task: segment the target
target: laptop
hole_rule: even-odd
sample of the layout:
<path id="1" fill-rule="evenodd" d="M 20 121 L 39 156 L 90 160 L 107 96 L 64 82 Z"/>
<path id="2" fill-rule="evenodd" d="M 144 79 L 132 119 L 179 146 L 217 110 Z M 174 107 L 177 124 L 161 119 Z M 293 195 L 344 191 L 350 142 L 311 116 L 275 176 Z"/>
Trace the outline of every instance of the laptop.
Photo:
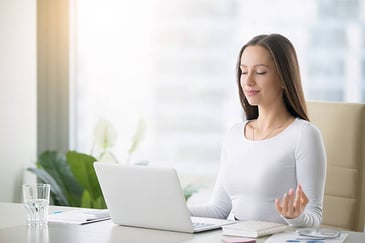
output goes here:
<path id="1" fill-rule="evenodd" d="M 135 165 L 131 166 L 101 162 L 95 162 L 94 166 L 103 194 L 113 222 L 118 225 L 147 228 L 181 232 L 192 233 L 221 228 L 221 226 L 234 223 L 235 221 L 209 218 L 191 217 L 190 216 L 176 170 L 172 168 Z"/>

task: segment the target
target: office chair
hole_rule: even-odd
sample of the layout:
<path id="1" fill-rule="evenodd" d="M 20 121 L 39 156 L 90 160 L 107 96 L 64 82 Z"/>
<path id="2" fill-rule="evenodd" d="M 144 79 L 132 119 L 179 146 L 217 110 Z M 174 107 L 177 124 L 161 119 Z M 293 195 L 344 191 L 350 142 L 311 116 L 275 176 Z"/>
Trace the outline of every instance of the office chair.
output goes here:
<path id="1" fill-rule="evenodd" d="M 344 103 L 336 102 L 323 102 L 309 101 L 307 105 L 310 121 L 319 128 L 322 134 L 327 154 L 327 173 L 323 211 L 323 221 L 322 227 L 329 227 L 355 231 L 364 232 L 365 208 L 365 104 Z"/>

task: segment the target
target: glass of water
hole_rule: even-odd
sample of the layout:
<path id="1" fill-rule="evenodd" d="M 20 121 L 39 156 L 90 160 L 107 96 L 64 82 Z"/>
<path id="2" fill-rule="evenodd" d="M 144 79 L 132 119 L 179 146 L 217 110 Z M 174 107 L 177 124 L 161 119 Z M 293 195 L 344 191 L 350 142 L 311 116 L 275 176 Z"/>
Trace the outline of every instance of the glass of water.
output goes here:
<path id="1" fill-rule="evenodd" d="M 37 226 L 47 225 L 48 219 L 48 213 L 50 193 L 50 184 L 38 184 L 32 185 L 24 184 L 23 187 L 23 195 L 24 203 L 26 211 L 26 225 Z"/>

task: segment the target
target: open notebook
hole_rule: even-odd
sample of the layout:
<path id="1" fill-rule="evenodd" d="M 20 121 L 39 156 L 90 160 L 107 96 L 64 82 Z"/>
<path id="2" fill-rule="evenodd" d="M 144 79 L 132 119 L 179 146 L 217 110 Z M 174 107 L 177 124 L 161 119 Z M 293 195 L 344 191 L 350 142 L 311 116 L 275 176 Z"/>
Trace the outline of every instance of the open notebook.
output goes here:
<path id="1" fill-rule="evenodd" d="M 120 225 L 158 229 L 192 233 L 219 228 L 224 225 L 235 223 L 234 221 L 206 218 L 197 218 L 191 217 L 186 204 L 181 186 L 175 169 L 163 167 L 141 166 L 126 166 L 118 164 L 95 162 L 94 167 L 113 222 Z"/>

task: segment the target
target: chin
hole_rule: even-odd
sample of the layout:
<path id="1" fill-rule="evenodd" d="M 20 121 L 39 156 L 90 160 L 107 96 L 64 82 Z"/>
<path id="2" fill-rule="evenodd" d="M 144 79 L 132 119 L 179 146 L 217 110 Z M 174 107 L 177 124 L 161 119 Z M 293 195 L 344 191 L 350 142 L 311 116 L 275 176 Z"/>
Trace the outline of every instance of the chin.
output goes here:
<path id="1" fill-rule="evenodd" d="M 258 106 L 259 102 L 255 99 L 246 98 L 248 102 L 251 106 Z"/>

